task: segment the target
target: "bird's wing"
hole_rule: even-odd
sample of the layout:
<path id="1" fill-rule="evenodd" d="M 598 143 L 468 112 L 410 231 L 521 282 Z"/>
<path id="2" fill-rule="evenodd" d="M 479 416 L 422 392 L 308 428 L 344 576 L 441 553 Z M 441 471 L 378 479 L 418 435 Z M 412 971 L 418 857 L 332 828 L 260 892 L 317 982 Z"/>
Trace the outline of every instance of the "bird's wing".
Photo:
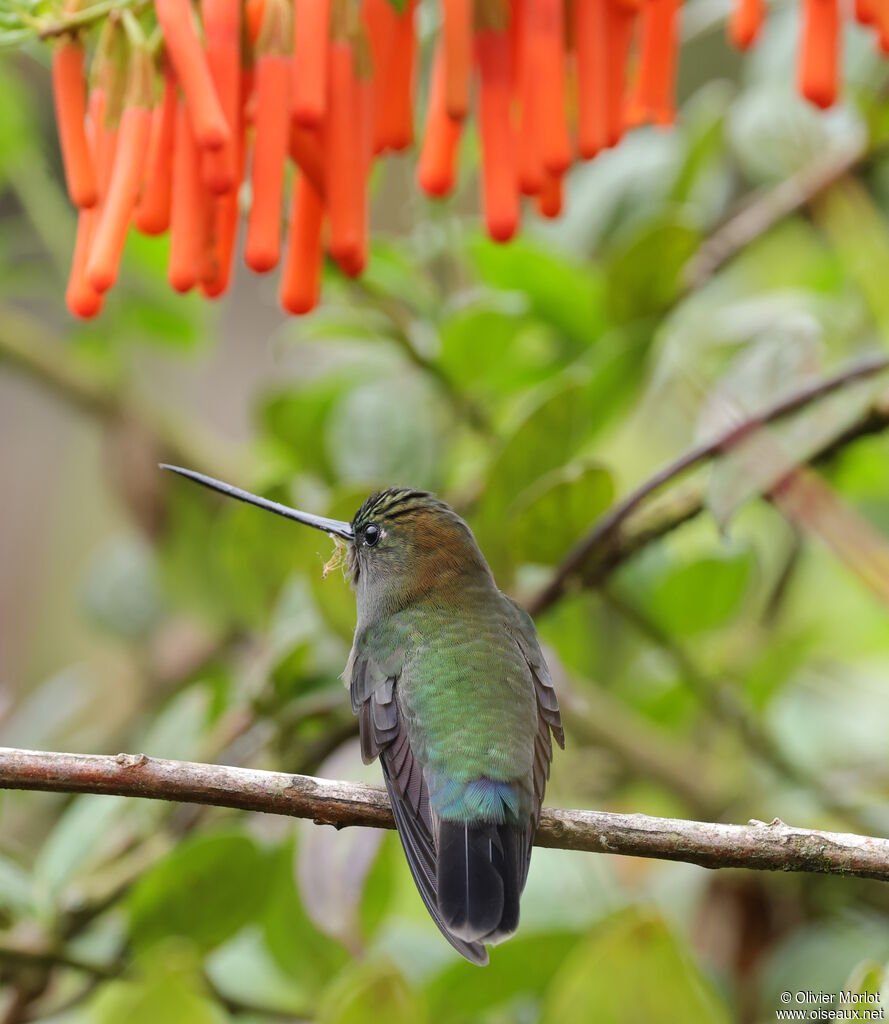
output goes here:
<path id="1" fill-rule="evenodd" d="M 400 670 L 389 665 L 382 667 L 371 656 L 358 654 L 352 659 L 350 689 L 353 710 L 358 716 L 362 758 L 367 764 L 379 756 L 397 828 L 412 875 L 425 905 L 442 934 L 464 957 L 477 964 L 488 963 L 488 955 L 483 944 L 464 941 L 449 932 L 438 911 L 435 833 L 427 786 L 420 765 L 413 755 L 404 719 L 399 709 L 397 693 Z"/>
<path id="2" fill-rule="evenodd" d="M 510 619 L 511 633 L 529 668 L 534 685 L 538 714 L 538 724 L 534 742 L 533 783 L 534 792 L 532 826 L 526 833 L 527 848 L 522 877 L 527 875 L 534 835 L 538 824 L 553 755 L 552 737 L 563 750 L 565 745 L 563 728 L 557 699 L 548 667 L 539 646 L 533 621 L 524 609 L 504 595 L 511 610 Z"/>

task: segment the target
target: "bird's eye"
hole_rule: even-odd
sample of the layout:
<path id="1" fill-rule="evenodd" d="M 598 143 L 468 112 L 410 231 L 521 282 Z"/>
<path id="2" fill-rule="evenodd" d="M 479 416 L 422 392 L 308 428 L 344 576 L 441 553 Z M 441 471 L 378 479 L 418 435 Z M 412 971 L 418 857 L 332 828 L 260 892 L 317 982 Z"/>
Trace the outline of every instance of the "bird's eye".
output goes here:
<path id="1" fill-rule="evenodd" d="M 381 535 L 381 530 L 376 524 L 370 523 L 364 530 L 364 539 L 366 544 L 371 547 L 375 546 L 379 540 Z"/>

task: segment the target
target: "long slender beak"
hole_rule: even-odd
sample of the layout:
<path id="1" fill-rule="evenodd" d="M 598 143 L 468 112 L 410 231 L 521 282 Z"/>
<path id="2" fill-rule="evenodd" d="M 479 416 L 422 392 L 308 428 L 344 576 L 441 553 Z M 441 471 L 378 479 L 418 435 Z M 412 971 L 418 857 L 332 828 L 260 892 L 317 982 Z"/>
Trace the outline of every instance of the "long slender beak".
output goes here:
<path id="1" fill-rule="evenodd" d="M 331 535 L 350 541 L 354 539 L 351 523 L 313 515 L 261 497 L 195 471 L 162 463 L 159 468 L 176 473 L 207 488 L 297 522 L 320 530 Z"/>

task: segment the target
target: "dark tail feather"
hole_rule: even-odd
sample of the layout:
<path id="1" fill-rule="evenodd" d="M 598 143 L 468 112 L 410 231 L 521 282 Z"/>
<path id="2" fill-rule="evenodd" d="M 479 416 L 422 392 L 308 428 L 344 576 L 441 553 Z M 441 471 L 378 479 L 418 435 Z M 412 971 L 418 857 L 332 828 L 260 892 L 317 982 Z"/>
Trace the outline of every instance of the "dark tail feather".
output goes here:
<path id="1" fill-rule="evenodd" d="M 521 867 L 524 856 L 524 830 L 510 825 L 440 821 L 437 849 L 437 886 L 438 908 L 448 930 L 468 942 L 495 942 L 514 932 L 518 924 L 520 895 L 523 881 Z"/>
<path id="2" fill-rule="evenodd" d="M 408 813 L 407 806 L 394 789 L 386 760 L 382 759 L 384 776 L 399 835 L 411 872 L 423 901 L 432 918 L 448 942 L 466 959 L 478 965 L 487 965 L 488 955 L 484 945 L 465 941 L 449 931 L 438 910 L 435 877 L 435 862 L 432 838 L 422 820 Z"/>

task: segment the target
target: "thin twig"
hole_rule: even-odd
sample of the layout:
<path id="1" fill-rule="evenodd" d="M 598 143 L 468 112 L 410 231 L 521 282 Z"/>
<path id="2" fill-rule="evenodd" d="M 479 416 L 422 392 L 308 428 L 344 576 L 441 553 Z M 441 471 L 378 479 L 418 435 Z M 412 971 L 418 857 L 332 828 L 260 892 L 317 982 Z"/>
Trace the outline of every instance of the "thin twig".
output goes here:
<path id="1" fill-rule="evenodd" d="M 391 828 L 395 825 L 385 791 L 367 785 L 251 769 L 155 759 L 142 754 L 88 755 L 0 748 L 0 788 L 118 795 L 194 803 L 307 818 L 321 824 Z M 537 846 L 688 862 L 710 868 L 737 867 L 847 875 L 889 881 L 889 839 L 795 828 L 780 822 L 731 825 L 582 810 L 544 809 L 535 842 Z"/>
<path id="2" fill-rule="evenodd" d="M 877 374 L 889 368 L 889 357 L 875 356 L 857 363 L 833 376 L 811 385 L 780 400 L 763 411 L 734 426 L 713 440 L 696 446 L 649 478 L 601 517 L 569 553 L 557 569 L 552 578 L 527 604 L 531 614 L 538 614 L 549 607 L 562 595 L 569 580 L 578 574 L 597 548 L 606 546 L 620 525 L 653 494 L 672 481 L 704 462 L 732 448 L 763 426 L 798 410 L 806 405 L 851 383 Z"/>

